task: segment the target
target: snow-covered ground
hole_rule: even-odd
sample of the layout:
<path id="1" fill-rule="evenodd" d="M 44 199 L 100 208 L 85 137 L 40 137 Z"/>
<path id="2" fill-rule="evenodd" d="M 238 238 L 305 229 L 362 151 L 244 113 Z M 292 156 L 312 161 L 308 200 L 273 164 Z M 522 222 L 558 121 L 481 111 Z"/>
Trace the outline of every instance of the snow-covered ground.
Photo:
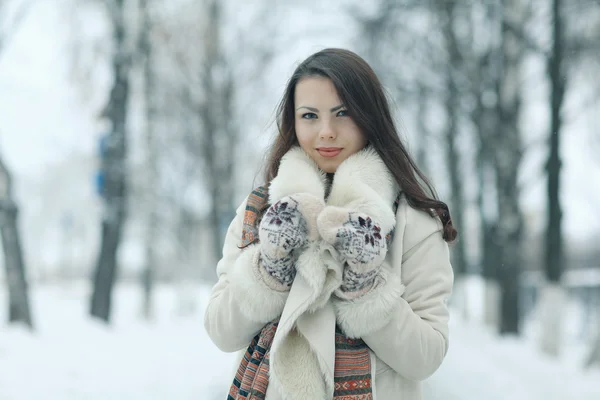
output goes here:
<path id="1" fill-rule="evenodd" d="M 195 289 L 197 309 L 191 314 L 181 316 L 176 288 L 161 285 L 157 294 L 157 311 L 154 323 L 143 322 L 139 317 L 141 290 L 133 284 L 119 284 L 114 300 L 115 312 L 113 325 L 108 327 L 87 318 L 88 288 L 85 283 L 75 284 L 34 286 L 31 293 L 37 331 L 31 333 L 20 327 L 1 325 L 0 330 L 0 400 L 137 400 L 223 399 L 232 373 L 233 355 L 221 353 L 210 341 L 203 329 L 203 313 L 209 289 L 202 287 Z M 426 400 L 600 400 L 600 370 L 585 372 L 571 350 L 567 358 L 556 361 L 544 358 L 530 340 L 512 338 L 500 340 L 476 323 L 465 323 L 459 318 L 453 318 L 451 348 L 442 368 L 426 383 Z M 5 319 L 6 301 L 4 295 L 0 300 L 0 318 Z"/>
<path id="2" fill-rule="evenodd" d="M 158 308 L 155 322 L 143 322 L 140 318 L 141 291 L 134 285 L 122 285 L 118 287 L 114 301 L 116 313 L 113 326 L 108 327 L 87 318 L 88 292 L 87 285 L 77 284 L 69 286 L 34 287 L 32 294 L 36 331 L 32 334 L 22 328 L 1 326 L 0 331 L 0 400 L 147 400 L 224 399 L 223 391 L 231 373 L 232 355 L 223 354 L 211 343 L 203 329 L 203 303 L 210 289 L 202 288 L 197 289 L 197 309 L 192 315 L 178 316 L 178 300 L 172 287 L 161 287 L 156 295 Z M 0 306 L 2 314 L 6 308 L 4 297 Z"/>
<path id="3" fill-rule="evenodd" d="M 543 356 L 531 341 L 515 338 L 499 339 L 475 323 L 466 323 L 454 320 L 451 326 L 451 345 L 446 359 L 438 371 L 426 384 L 426 400 L 469 400 L 473 399 L 498 400 L 600 400 L 600 370 L 584 371 L 581 362 L 575 363 L 576 357 L 571 357 L 567 360 L 556 361 Z M 576 349 L 570 347 L 571 353 Z"/>

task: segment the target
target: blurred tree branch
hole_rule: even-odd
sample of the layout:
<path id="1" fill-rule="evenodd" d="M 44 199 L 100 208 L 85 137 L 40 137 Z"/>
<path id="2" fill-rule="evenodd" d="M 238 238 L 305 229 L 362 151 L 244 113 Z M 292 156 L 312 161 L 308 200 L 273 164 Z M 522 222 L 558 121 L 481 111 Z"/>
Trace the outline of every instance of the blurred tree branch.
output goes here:
<path id="1" fill-rule="evenodd" d="M 504 24 L 506 31 L 511 33 L 521 41 L 526 49 L 533 52 L 541 55 L 547 58 L 550 56 L 550 52 L 547 48 L 546 50 L 543 45 L 535 41 L 535 39 L 529 35 L 526 31 L 527 26 L 509 21 L 505 21 Z"/>
<path id="2" fill-rule="evenodd" d="M 2 54 L 4 49 L 20 27 L 24 19 L 27 15 L 33 5 L 38 0 L 24 0 L 18 6 L 17 10 L 12 18 L 10 18 L 6 15 L 8 7 L 8 0 L 0 0 L 0 57 Z"/>

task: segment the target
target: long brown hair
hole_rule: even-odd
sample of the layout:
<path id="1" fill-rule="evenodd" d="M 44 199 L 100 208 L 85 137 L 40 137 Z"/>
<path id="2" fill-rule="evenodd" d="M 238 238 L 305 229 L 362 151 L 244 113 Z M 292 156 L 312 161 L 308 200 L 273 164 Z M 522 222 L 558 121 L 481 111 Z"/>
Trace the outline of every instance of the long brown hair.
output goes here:
<path id="1" fill-rule="evenodd" d="M 404 193 L 410 206 L 427 212 L 431 215 L 440 219 L 444 227 L 443 236 L 447 242 L 452 242 L 457 237 L 457 232 L 453 225 L 448 206 L 437 198 L 436 192 L 429 181 L 419 169 L 401 141 L 395 126 L 384 90 L 376 74 L 364 59 L 349 50 L 330 48 L 318 52 L 310 56 L 297 67 L 287 84 L 283 97 L 277 109 L 277 124 L 279 133 L 270 151 L 265 171 L 265 181 L 268 185 L 277 174 L 281 159 L 294 145 L 298 145 L 295 129 L 294 94 L 297 83 L 303 78 L 313 76 L 325 77 L 331 80 L 340 98 L 356 124 L 366 135 L 368 142 L 378 153 Z"/>

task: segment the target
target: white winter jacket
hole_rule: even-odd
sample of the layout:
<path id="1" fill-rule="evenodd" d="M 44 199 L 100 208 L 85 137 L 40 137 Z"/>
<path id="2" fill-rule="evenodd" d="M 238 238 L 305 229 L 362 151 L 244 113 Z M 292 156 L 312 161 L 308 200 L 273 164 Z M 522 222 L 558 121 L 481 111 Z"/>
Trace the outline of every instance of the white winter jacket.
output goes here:
<path id="1" fill-rule="evenodd" d="M 433 374 L 443 361 L 448 349 L 448 311 L 446 302 L 452 291 L 453 276 L 447 243 L 442 239 L 442 223 L 424 212 L 413 209 L 403 197 L 395 215 L 391 211 L 398 189 L 385 165 L 373 150 L 366 149 L 342 162 L 336 173 L 326 204 L 355 208 L 379 219 L 390 216 L 389 226 L 395 226 L 395 231 L 382 271 L 386 284 L 353 301 L 343 301 L 332 294 L 341 283 L 341 266 L 335 262 L 335 251 L 326 245 L 309 248 L 298 261 L 296 278 L 289 292 L 278 292 L 267 287 L 252 267 L 258 262 L 259 244 L 239 249 L 246 201 L 239 207 L 226 235 L 222 258 L 217 265 L 218 283 L 214 286 L 205 315 L 205 327 L 211 339 L 222 351 L 243 353 L 255 335 L 269 322 L 279 317 L 280 322 L 271 350 L 271 368 L 266 400 L 295 400 L 318 399 L 328 400 L 332 398 L 335 349 L 333 334 L 336 322 L 349 337 L 361 337 L 370 349 L 374 400 L 421 400 L 421 381 Z M 270 204 L 287 195 L 306 192 L 321 196 L 325 194 L 325 177 L 303 151 L 295 147 L 282 160 L 278 174 L 269 187 Z M 293 369 L 288 361 L 294 359 Z"/>

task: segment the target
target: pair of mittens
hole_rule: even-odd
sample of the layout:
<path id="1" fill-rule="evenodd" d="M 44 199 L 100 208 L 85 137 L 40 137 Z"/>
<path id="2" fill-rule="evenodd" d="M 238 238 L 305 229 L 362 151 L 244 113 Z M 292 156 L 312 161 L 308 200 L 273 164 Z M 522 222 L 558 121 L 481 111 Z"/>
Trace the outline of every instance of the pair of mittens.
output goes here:
<path id="1" fill-rule="evenodd" d="M 316 240 L 320 237 L 326 242 L 332 245 L 339 254 L 340 260 L 344 265 L 342 281 L 340 289 L 350 297 L 355 297 L 369 290 L 373 285 L 388 251 L 386 237 L 387 232 L 383 233 L 379 223 L 366 214 L 342 207 L 326 206 L 323 200 L 306 193 L 299 193 L 282 198 L 270 207 L 264 215 L 259 228 L 259 237 L 261 248 L 262 277 L 271 288 L 282 291 L 289 290 L 296 275 L 295 264 L 298 256 L 311 240 Z"/>

